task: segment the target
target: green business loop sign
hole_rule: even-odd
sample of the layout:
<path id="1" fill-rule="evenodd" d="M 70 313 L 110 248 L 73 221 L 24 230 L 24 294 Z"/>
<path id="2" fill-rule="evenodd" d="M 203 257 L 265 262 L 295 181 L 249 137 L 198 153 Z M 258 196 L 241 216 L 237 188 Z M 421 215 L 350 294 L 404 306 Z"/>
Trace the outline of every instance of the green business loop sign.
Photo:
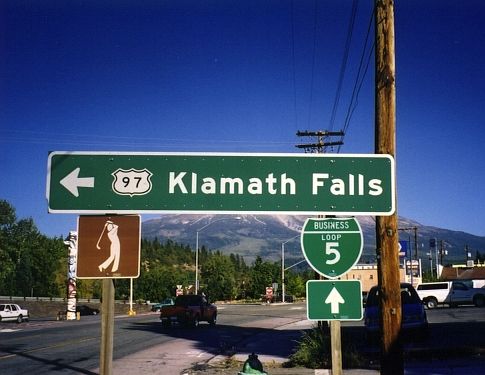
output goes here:
<path id="1" fill-rule="evenodd" d="M 395 171 L 394 160 L 390 155 L 268 154 L 188 153 L 122 153 L 100 152 L 52 152 L 48 159 L 47 195 L 49 212 L 80 213 L 134 213 L 175 212 L 198 213 L 204 212 L 223 213 L 280 213 L 311 214 L 320 213 L 344 215 L 392 215 L 395 209 Z"/>
<path id="2" fill-rule="evenodd" d="M 301 246 L 305 257 L 307 261 L 313 269 L 328 278 L 337 278 L 349 271 L 359 261 L 363 247 L 363 236 L 361 228 L 356 218 L 310 218 L 305 221 L 301 234 Z"/>

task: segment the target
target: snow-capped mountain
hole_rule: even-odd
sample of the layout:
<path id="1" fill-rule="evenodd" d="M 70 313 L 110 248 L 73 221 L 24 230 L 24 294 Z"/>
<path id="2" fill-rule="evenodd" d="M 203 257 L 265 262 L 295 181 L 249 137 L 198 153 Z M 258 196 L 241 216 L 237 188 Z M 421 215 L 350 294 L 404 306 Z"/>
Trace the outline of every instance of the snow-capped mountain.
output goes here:
<path id="1" fill-rule="evenodd" d="M 242 255 L 249 265 L 258 254 L 266 260 L 281 260 L 281 253 L 282 243 L 285 242 L 285 258 L 290 260 L 304 259 L 301 252 L 299 234 L 307 216 L 291 215 L 258 215 L 246 214 L 242 215 L 180 214 L 173 214 L 147 220 L 142 223 L 142 237 L 146 239 L 158 238 L 162 242 L 168 240 L 187 245 L 195 249 L 197 231 L 199 239 L 199 247 L 204 246 L 209 249 Z M 450 230 L 424 225 L 410 219 L 399 217 L 399 235 L 401 241 L 410 241 L 409 248 L 415 253 L 414 229 L 416 226 L 418 257 L 427 263 L 429 256 L 431 239 L 437 239 L 438 250 L 443 240 L 443 248 L 448 253 L 444 259 L 444 263 L 464 262 L 466 244 L 474 259 L 477 251 L 485 255 L 485 237 L 480 237 L 463 232 Z M 364 238 L 364 246 L 361 262 L 373 262 L 375 257 L 375 218 L 370 216 L 358 216 L 357 219 L 362 229 Z"/>

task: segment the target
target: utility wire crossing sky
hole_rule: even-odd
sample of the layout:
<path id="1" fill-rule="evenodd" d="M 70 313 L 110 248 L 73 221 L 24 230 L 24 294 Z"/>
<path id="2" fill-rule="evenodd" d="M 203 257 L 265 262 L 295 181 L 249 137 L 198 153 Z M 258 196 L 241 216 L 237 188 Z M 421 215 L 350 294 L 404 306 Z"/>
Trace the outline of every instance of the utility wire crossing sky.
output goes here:
<path id="1" fill-rule="evenodd" d="M 374 38 L 373 1 L 275 1 L 131 1 L 109 2 L 75 0 L 67 2 L 17 0 L 0 4 L 3 30 L 0 42 L 0 162 L 2 166 L 2 183 L 0 195 L 15 207 L 19 218 L 32 217 L 43 234 L 63 236 L 76 227 L 76 216 L 71 214 L 48 214 L 46 196 L 47 159 L 49 151 L 208 152 L 300 153 L 298 131 L 344 130 L 343 145 L 326 148 L 327 153 L 374 154 Z M 479 0 L 455 1 L 395 1 L 397 132 L 397 214 L 428 225 L 485 236 L 485 156 L 483 152 L 485 113 L 485 3 Z"/>

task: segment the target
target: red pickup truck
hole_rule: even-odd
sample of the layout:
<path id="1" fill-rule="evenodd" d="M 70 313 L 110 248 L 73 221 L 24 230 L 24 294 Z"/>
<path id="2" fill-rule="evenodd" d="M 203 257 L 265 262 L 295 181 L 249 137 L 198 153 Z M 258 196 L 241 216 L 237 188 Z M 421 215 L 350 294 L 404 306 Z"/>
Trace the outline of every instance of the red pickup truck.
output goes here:
<path id="1" fill-rule="evenodd" d="M 162 306 L 160 313 L 160 318 L 163 327 L 167 327 L 176 322 L 180 324 L 197 327 L 201 321 L 207 321 L 210 325 L 215 325 L 217 320 L 217 307 L 213 304 L 209 303 L 204 295 L 181 295 L 176 297 L 174 305 L 170 306 Z"/>

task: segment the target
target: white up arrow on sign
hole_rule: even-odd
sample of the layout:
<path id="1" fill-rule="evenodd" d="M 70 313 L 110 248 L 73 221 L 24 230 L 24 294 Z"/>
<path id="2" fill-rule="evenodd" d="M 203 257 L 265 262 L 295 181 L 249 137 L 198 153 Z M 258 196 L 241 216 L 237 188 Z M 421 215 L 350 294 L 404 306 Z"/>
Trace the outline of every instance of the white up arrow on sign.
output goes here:
<path id="1" fill-rule="evenodd" d="M 60 179 L 60 184 L 64 186 L 68 191 L 76 197 L 79 197 L 78 187 L 85 187 L 94 188 L 94 181 L 95 181 L 94 177 L 79 177 L 80 168 L 76 168 L 70 173 L 61 180 Z"/>
<path id="2" fill-rule="evenodd" d="M 340 309 L 339 310 L 339 305 L 345 303 L 345 301 L 341 295 L 335 287 L 333 287 L 333 288 L 329 294 L 325 301 L 325 304 L 330 304 L 331 306 L 331 313 L 334 314 L 338 314 Z"/>

